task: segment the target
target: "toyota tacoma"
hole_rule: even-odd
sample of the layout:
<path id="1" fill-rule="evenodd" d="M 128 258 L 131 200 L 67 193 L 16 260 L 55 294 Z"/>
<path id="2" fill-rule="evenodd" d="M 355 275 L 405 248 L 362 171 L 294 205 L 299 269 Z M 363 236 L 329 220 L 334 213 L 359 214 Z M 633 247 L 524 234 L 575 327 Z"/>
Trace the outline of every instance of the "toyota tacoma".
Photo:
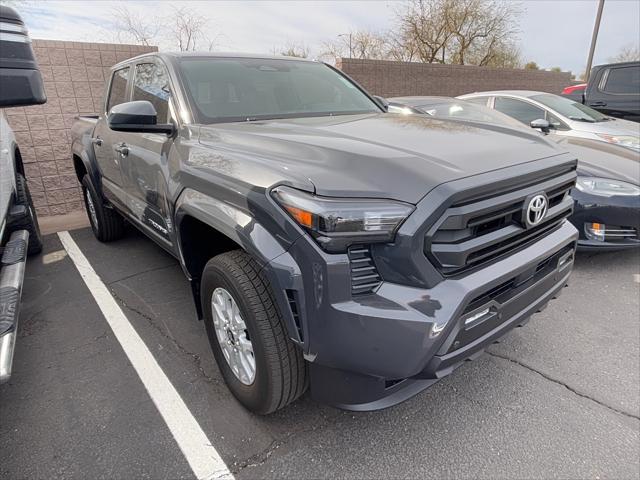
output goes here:
<path id="1" fill-rule="evenodd" d="M 191 286 L 198 315 L 203 320 L 214 355 L 229 389 L 244 406 L 257 413 L 268 414 L 296 400 L 309 386 L 313 398 L 348 410 L 372 410 L 394 405 L 430 386 L 541 309 L 566 285 L 573 263 L 577 232 L 567 220 L 574 204 L 568 193 L 575 183 L 576 158 L 535 134 L 503 127 L 388 113 L 385 100 L 371 95 L 341 71 L 320 62 L 293 58 L 235 55 L 151 53 L 114 65 L 100 113 L 79 118 L 72 128 L 72 156 L 94 234 L 101 242 L 113 241 L 123 235 L 124 221 L 131 223 L 178 259 Z"/>

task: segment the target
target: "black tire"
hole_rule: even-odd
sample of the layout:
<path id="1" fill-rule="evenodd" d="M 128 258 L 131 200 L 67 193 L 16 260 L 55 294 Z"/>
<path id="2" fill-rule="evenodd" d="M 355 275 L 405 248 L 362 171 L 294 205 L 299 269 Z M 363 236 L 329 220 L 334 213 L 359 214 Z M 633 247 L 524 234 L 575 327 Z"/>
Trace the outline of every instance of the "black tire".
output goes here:
<path id="1" fill-rule="evenodd" d="M 203 272 L 201 286 L 201 296 L 207 334 L 212 350 L 224 379 L 232 394 L 250 411 L 260 414 L 269 414 L 291 403 L 304 393 L 308 385 L 308 372 L 301 350 L 288 337 L 285 325 L 275 301 L 268 282 L 253 258 L 241 249 L 221 254 L 208 261 Z M 253 348 L 256 366 L 254 381 L 249 385 L 243 384 L 232 371 L 223 353 L 215 332 L 211 302 L 213 291 L 219 287 L 226 289 L 234 299 L 244 320 Z"/>
<path id="2" fill-rule="evenodd" d="M 85 175 L 82 180 L 83 194 L 85 206 L 94 235 L 100 242 L 110 242 L 121 238 L 124 234 L 124 218 L 113 209 L 106 207 L 101 197 L 97 193 L 88 175 Z M 94 212 L 90 211 L 93 205 Z"/>
<path id="3" fill-rule="evenodd" d="M 27 213 L 24 217 L 11 224 L 12 230 L 21 230 L 25 229 L 29 232 L 28 255 L 34 255 L 40 253 L 43 248 L 43 241 L 37 217 L 26 179 L 21 173 L 16 174 L 16 189 L 17 203 L 26 207 Z"/>

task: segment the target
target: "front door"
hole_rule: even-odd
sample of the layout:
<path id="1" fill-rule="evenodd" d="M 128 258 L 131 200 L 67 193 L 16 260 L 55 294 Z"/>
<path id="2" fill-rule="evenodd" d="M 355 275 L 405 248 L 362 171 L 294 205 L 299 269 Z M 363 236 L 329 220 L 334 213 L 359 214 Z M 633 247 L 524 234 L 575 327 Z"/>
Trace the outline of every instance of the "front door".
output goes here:
<path id="1" fill-rule="evenodd" d="M 173 143 L 171 138 L 165 134 L 149 133 L 123 133 L 121 138 L 127 153 L 121 158 L 120 165 L 126 190 L 129 213 L 140 225 L 143 229 L 169 246 L 172 244 L 173 228 L 170 209 L 168 204 L 169 152 Z M 172 121 L 169 105 L 170 91 L 167 69 L 158 61 L 151 60 L 150 63 L 137 64 L 133 73 L 131 101 L 145 100 L 151 102 L 156 110 L 158 123 L 168 123 Z"/>

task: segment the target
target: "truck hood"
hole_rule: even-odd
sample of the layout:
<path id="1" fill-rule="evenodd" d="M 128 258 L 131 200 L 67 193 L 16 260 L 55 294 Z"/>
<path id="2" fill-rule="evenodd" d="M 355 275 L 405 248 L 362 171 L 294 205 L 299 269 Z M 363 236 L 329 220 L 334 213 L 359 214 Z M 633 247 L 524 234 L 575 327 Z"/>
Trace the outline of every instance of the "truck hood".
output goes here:
<path id="1" fill-rule="evenodd" d="M 557 155 L 564 153 L 556 145 L 535 134 L 500 126 L 391 114 L 368 114 L 341 116 L 304 118 L 207 125 L 200 128 L 199 142 L 229 155 L 240 155 L 255 160 L 258 168 L 266 167 L 270 170 L 264 175 L 273 181 L 275 171 L 280 172 L 281 183 L 302 179 L 312 181 L 318 195 L 349 197 L 372 197 L 396 199 L 415 204 L 437 185 L 457 179 Z"/>
<path id="2" fill-rule="evenodd" d="M 626 181 L 638 185 L 640 181 L 640 154 L 624 147 L 595 140 L 554 135 L 549 135 L 550 139 L 554 141 L 561 147 L 575 155 L 578 159 L 578 175 L 593 176 Z"/>

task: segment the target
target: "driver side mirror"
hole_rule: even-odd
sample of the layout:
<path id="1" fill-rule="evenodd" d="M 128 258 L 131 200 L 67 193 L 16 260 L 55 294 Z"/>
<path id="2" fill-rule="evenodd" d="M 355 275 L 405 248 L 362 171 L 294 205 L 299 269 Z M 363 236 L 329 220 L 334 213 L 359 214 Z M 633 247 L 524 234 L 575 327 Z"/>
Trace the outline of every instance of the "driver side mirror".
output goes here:
<path id="1" fill-rule="evenodd" d="M 375 95 L 373 95 L 373 98 L 376 102 L 384 111 L 388 111 L 389 107 L 389 102 L 383 97 Z"/>
<path id="2" fill-rule="evenodd" d="M 107 122 L 110 129 L 115 131 L 143 133 L 162 133 L 170 135 L 174 132 L 175 128 L 173 124 L 157 124 L 157 113 L 154 107 L 149 101 L 144 100 L 142 101 L 133 101 L 120 104 L 113 107 L 108 115 Z"/>
<path id="3" fill-rule="evenodd" d="M 545 119 L 537 119 L 530 122 L 530 125 L 532 128 L 541 130 L 542 132 L 546 134 L 550 132 L 551 126 L 550 122 Z"/>

